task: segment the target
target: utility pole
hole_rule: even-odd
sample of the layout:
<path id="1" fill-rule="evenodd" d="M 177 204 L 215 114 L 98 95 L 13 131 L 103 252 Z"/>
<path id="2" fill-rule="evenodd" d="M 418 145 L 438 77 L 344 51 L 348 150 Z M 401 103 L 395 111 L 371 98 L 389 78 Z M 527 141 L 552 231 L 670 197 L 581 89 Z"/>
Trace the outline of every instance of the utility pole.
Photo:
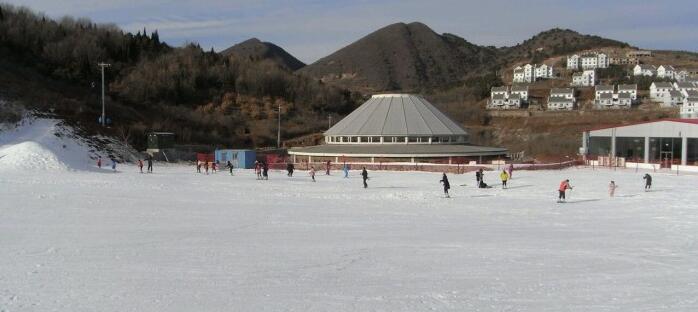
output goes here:
<path id="1" fill-rule="evenodd" d="M 277 138 L 277 149 L 280 148 L 281 144 L 281 103 L 279 100 L 278 109 L 278 124 L 277 129 L 278 127 Z"/>
<path id="2" fill-rule="evenodd" d="M 110 67 L 111 65 L 112 64 L 104 63 L 98 63 L 97 65 L 99 66 L 101 70 L 102 86 L 102 111 L 101 118 L 100 120 L 103 127 L 106 125 L 105 106 L 105 84 L 104 71 L 105 67 Z"/>

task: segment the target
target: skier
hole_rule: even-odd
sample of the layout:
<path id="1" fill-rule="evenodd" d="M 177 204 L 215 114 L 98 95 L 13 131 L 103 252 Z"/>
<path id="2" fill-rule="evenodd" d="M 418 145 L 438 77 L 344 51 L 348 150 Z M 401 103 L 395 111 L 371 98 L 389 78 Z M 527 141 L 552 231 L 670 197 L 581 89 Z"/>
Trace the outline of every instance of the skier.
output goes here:
<path id="1" fill-rule="evenodd" d="M 569 183 L 569 179 L 566 179 L 560 183 L 559 190 L 559 194 L 558 203 L 561 203 L 565 201 L 565 193 L 567 189 L 572 189 L 572 188 Z"/>
<path id="2" fill-rule="evenodd" d="M 217 162 L 211 162 L 211 167 L 212 173 L 216 173 L 217 169 Z"/>
<path id="3" fill-rule="evenodd" d="M 227 165 L 226 166 L 229 170 L 230 175 L 232 176 L 233 174 L 233 168 L 234 168 L 232 163 L 229 161 L 227 161 Z"/>
<path id="4" fill-rule="evenodd" d="M 440 181 L 443 185 L 445 197 L 448 198 L 450 198 L 449 192 L 450 186 L 446 173 L 444 172 L 441 180 Z"/>
<path id="5" fill-rule="evenodd" d="M 98 168 L 101 169 L 102 165 L 102 161 L 101 157 L 102 156 L 98 157 L 97 164 Z"/>
<path id="6" fill-rule="evenodd" d="M 113 158 L 111 159 L 112 163 L 112 169 L 115 173 L 116 171 L 116 160 Z"/>
<path id="7" fill-rule="evenodd" d="M 483 175 L 482 170 L 483 169 L 479 169 L 478 171 L 477 169 L 475 176 L 476 174 L 476 183 L 478 186 L 479 187 L 481 183 Z"/>
<path id="8" fill-rule="evenodd" d="M 331 162 L 328 160 L 326 163 L 326 175 L 330 175 L 331 166 Z"/>
<path id="9" fill-rule="evenodd" d="M 287 165 L 287 175 L 288 177 L 292 177 L 294 170 L 294 164 L 289 162 Z"/>
<path id="10" fill-rule="evenodd" d="M 153 159 L 151 155 L 149 155 L 147 159 L 147 171 L 148 173 L 152 173 L 153 171 Z"/>
<path id="11" fill-rule="evenodd" d="M 197 160 L 197 166 L 196 164 L 197 169 L 197 173 L 201 173 L 201 168 L 202 164 L 200 160 Z"/>
<path id="12" fill-rule="evenodd" d="M 349 166 L 345 163 L 343 166 L 344 178 L 348 178 L 349 172 Z"/>
<path id="13" fill-rule="evenodd" d="M 368 188 L 367 187 L 368 174 L 367 171 L 365 167 L 364 166 L 361 175 L 363 180 L 363 184 L 364 188 Z"/>
<path id="14" fill-rule="evenodd" d="M 610 197 L 614 197 L 614 195 L 615 191 L 618 186 L 616 185 L 614 181 L 610 181 L 609 187 L 608 189 L 609 195 Z"/>
<path id="15" fill-rule="evenodd" d="M 511 179 L 512 179 L 512 176 L 514 168 L 513 164 L 509 164 L 508 169 L 507 167 L 508 173 L 508 178 Z"/>
<path id="16" fill-rule="evenodd" d="M 652 185 L 652 178 L 649 174 L 645 174 L 643 177 L 643 178 L 645 181 L 645 190 L 646 192 L 650 190 Z"/>
<path id="17" fill-rule="evenodd" d="M 138 165 L 140 170 L 141 175 L 143 172 L 143 162 L 140 158 L 138 161 Z"/>
<path id="18" fill-rule="evenodd" d="M 209 173 L 209 163 L 210 162 L 206 161 L 204 163 L 205 174 L 208 175 Z"/>
<path id="19" fill-rule="evenodd" d="M 310 172 L 309 173 L 313 182 L 316 182 L 315 177 L 315 171 L 314 167 L 311 166 Z"/>
<path id="20" fill-rule="evenodd" d="M 506 171 L 507 170 L 502 170 L 502 174 L 501 172 L 500 177 L 502 182 L 502 186 L 505 190 L 507 187 L 507 182 L 509 178 L 509 176 Z"/>
<path id="21" fill-rule="evenodd" d="M 481 167 L 476 174 L 476 178 L 479 179 L 478 184 L 478 188 L 492 188 L 484 182 L 484 171 Z"/>
<path id="22" fill-rule="evenodd" d="M 257 178 L 257 180 L 261 180 L 262 179 L 261 172 L 261 166 L 260 162 L 256 161 L 255 162 L 255 170 Z"/>
<path id="23" fill-rule="evenodd" d="M 268 164 L 265 162 L 263 162 L 262 165 L 262 170 L 263 178 L 264 180 L 268 180 Z"/>

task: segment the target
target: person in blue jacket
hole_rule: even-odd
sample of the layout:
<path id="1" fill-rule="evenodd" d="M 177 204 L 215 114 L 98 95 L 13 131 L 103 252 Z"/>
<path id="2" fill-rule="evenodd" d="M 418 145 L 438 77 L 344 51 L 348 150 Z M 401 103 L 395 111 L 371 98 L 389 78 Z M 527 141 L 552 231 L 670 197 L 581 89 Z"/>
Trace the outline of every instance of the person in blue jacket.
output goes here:
<path id="1" fill-rule="evenodd" d="M 344 178 L 348 178 L 349 172 L 349 166 L 345 163 L 343 167 L 344 177 Z"/>
<path id="2" fill-rule="evenodd" d="M 112 165 L 112 169 L 115 173 L 116 170 L 116 167 L 117 161 L 113 158 L 111 159 Z"/>

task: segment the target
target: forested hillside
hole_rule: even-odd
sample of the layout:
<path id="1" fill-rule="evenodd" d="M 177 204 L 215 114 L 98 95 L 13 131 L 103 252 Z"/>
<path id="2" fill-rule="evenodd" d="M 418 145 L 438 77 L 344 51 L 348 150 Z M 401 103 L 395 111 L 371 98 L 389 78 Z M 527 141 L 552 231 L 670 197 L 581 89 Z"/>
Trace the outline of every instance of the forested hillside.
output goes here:
<path id="1" fill-rule="evenodd" d="M 67 18 L 53 20 L 25 9 L 2 4 L 0 8 L 0 65 L 6 76 L 0 79 L 0 95 L 22 101 L 27 107 L 52 112 L 91 131 L 101 131 L 95 124 L 101 110 L 98 99 L 100 78 L 98 61 L 113 64 L 106 72 L 108 87 L 108 115 L 113 122 L 106 134 L 120 135 L 139 148 L 144 148 L 145 133 L 149 131 L 177 131 L 179 142 L 225 145 L 236 144 L 259 146 L 271 144 L 275 138 L 275 110 L 281 103 L 286 138 L 317 131 L 323 127 L 328 114 L 346 114 L 358 103 L 359 96 L 342 89 L 325 85 L 311 78 L 301 77 L 281 68 L 231 55 L 224 56 L 212 51 L 205 51 L 195 44 L 179 48 L 173 48 L 160 41 L 157 31 L 148 34 L 146 29 L 135 34 L 125 32 L 112 25 L 98 25 L 88 20 Z"/>

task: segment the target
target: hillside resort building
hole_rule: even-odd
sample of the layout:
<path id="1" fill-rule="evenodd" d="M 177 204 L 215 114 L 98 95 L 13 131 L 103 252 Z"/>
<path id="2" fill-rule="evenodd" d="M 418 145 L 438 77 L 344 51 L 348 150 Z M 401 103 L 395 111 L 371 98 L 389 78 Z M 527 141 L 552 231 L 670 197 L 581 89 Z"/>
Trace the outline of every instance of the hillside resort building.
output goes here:
<path id="1" fill-rule="evenodd" d="M 490 99 L 488 100 L 487 109 L 520 109 L 524 103 L 528 103 L 528 86 L 515 85 L 510 87 L 506 86 L 496 87 L 492 87 Z"/>
<path id="2" fill-rule="evenodd" d="M 571 55 L 567 57 L 567 69 L 574 70 L 582 69 L 586 70 L 589 69 L 593 69 L 608 68 L 609 64 L 609 58 L 607 54 L 603 53 L 592 52 L 590 53 L 586 53 L 581 55 L 577 54 Z"/>
<path id="3" fill-rule="evenodd" d="M 581 72 L 573 73 L 572 79 L 571 86 L 588 87 L 595 86 L 597 81 L 596 77 L 596 73 L 594 69 L 586 69 Z"/>
<path id="4" fill-rule="evenodd" d="M 574 89 L 570 88 L 553 88 L 550 92 L 550 96 L 548 97 L 547 110 L 555 111 L 568 110 L 573 110 L 575 106 L 576 99 L 574 95 Z"/>
<path id="5" fill-rule="evenodd" d="M 295 162 L 364 162 L 368 163 L 403 162 L 414 163 L 418 162 L 463 163 L 467 161 L 483 161 L 505 157 L 508 151 L 503 148 L 477 146 L 468 144 L 468 135 L 466 131 L 422 97 L 410 94 L 379 94 L 373 96 L 367 101 L 324 133 L 325 144 L 307 147 L 293 148 L 288 151 Z"/>
<path id="6" fill-rule="evenodd" d="M 554 77 L 553 72 L 553 66 L 544 64 L 539 65 L 535 64 L 527 64 L 523 66 L 517 66 L 513 71 L 512 83 L 531 83 L 543 79 L 549 79 Z"/>
<path id="7" fill-rule="evenodd" d="M 654 101 L 659 102 L 662 107 L 680 107 L 680 116 L 683 118 L 694 118 L 698 117 L 698 82 L 676 82 L 672 83 L 668 82 L 653 82 L 650 87 L 650 99 Z"/>
<path id="8" fill-rule="evenodd" d="M 595 108 L 600 109 L 629 109 L 637 99 L 637 85 L 633 84 L 628 85 L 618 85 L 617 87 L 612 85 L 597 85 L 595 89 Z"/>

